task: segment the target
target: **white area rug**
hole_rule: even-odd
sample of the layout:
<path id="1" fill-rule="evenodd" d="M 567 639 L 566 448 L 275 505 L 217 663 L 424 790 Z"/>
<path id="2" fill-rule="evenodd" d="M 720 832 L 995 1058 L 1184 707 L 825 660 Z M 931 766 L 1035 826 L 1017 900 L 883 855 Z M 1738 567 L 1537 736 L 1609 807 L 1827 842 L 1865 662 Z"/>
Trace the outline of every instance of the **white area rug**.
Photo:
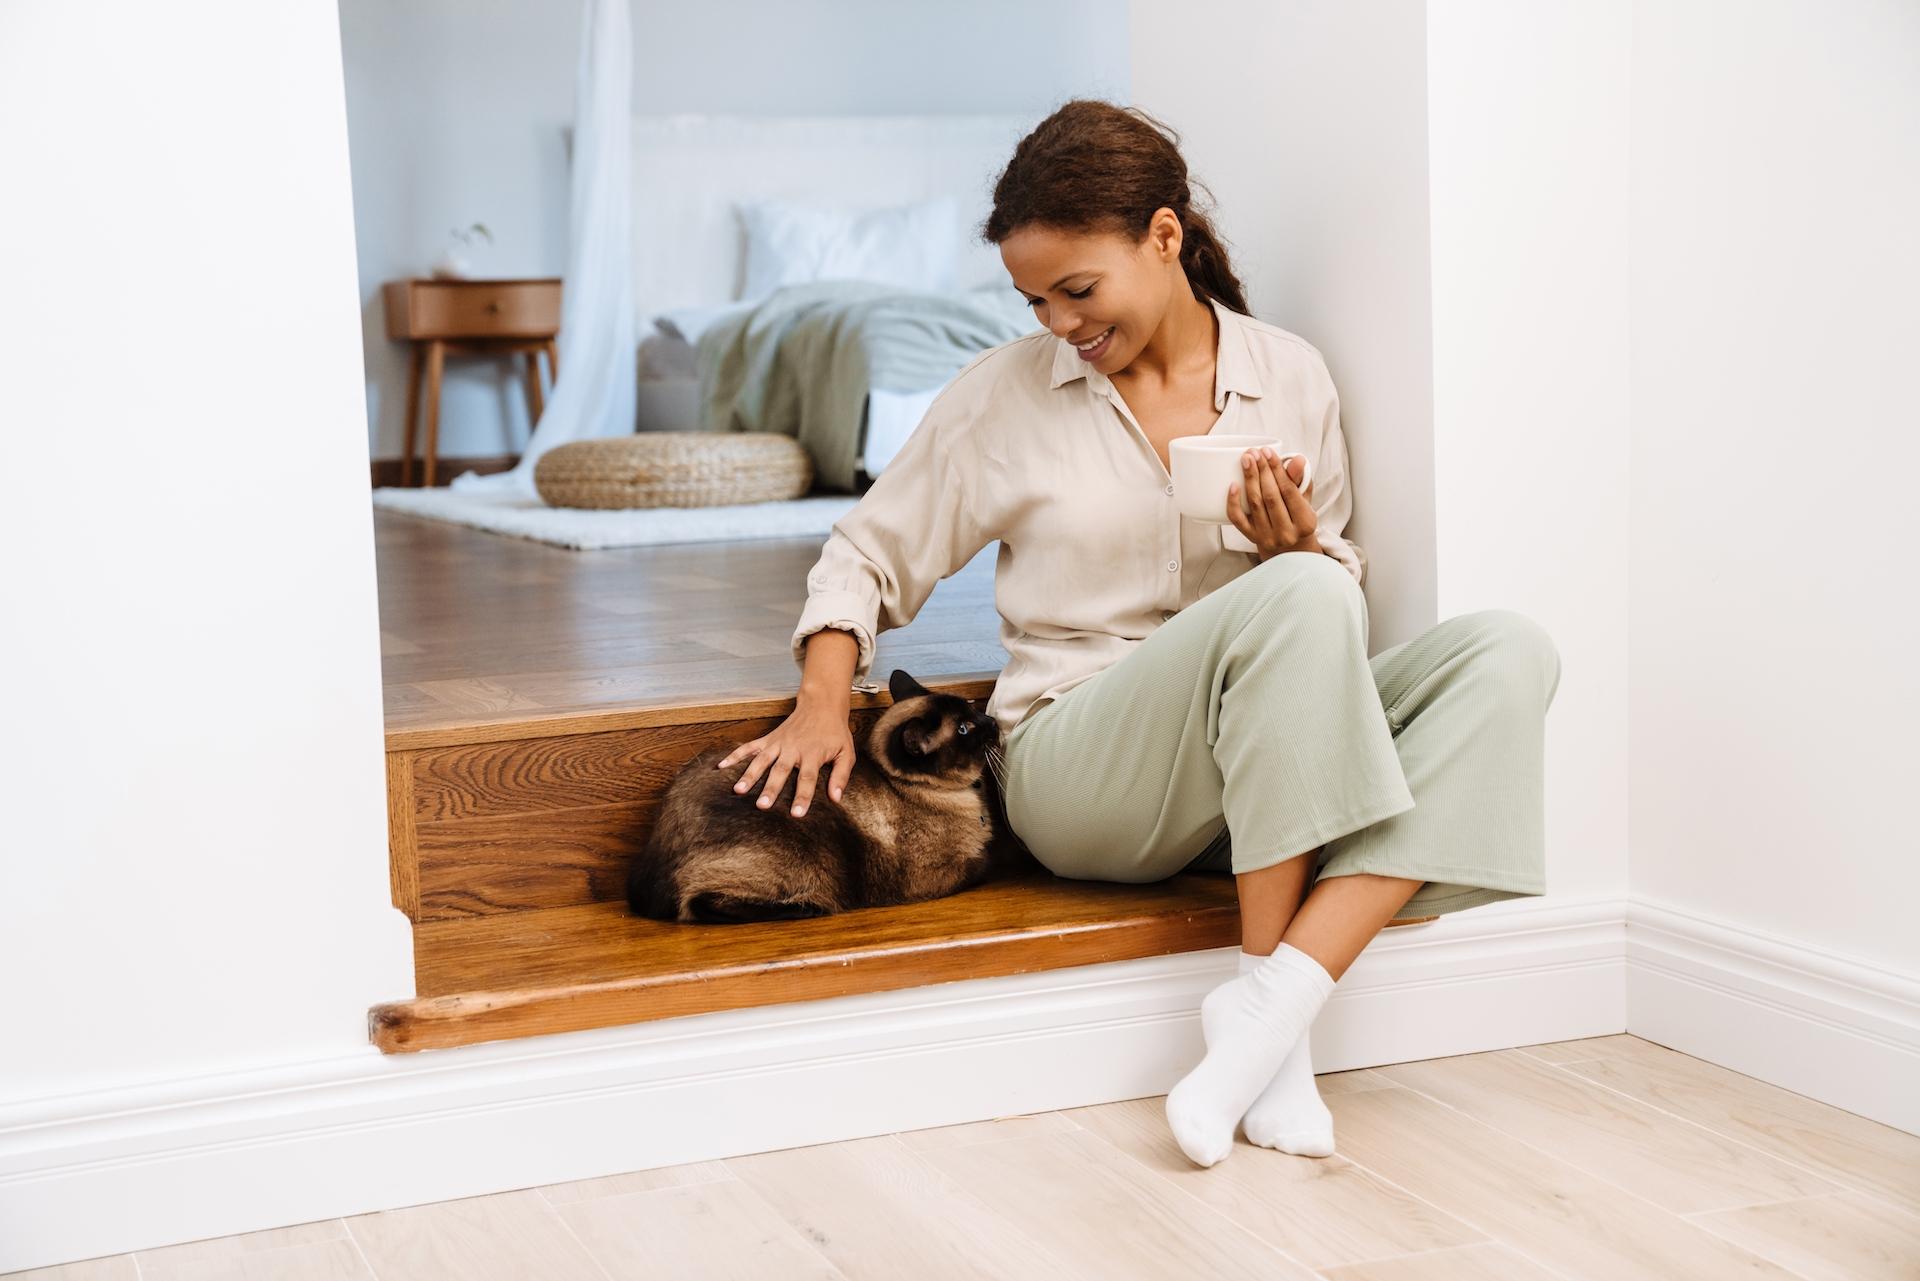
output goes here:
<path id="1" fill-rule="evenodd" d="M 485 493 L 456 492 L 446 488 L 379 487 L 372 491 L 374 506 L 574 549 L 587 550 L 676 543 L 812 536 L 826 538 L 835 520 L 857 504 L 855 495 L 821 495 L 794 500 L 705 507 L 598 510 L 550 507 L 536 498 Z"/>

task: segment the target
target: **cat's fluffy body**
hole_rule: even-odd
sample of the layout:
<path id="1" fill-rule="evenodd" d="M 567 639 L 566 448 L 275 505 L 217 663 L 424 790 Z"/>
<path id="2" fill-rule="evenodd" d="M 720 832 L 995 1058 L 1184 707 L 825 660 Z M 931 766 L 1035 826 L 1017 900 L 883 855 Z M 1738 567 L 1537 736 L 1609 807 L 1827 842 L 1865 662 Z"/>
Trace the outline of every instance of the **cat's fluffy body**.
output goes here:
<path id="1" fill-rule="evenodd" d="M 800 772 L 795 767 L 771 807 L 758 808 L 765 772 L 743 793 L 733 786 L 753 761 L 749 755 L 723 770 L 715 767 L 733 748 L 717 745 L 693 757 L 670 784 L 646 845 L 631 863 L 628 884 L 629 908 L 637 915 L 678 922 L 722 923 L 822 915 L 857 908 L 914 902 L 955 893 L 989 876 L 1004 848 L 1004 826 L 987 761 L 1000 750 L 998 724 L 957 696 L 931 693 L 898 669 L 889 680 L 893 703 L 866 732 L 839 802 L 828 794 L 829 770 L 821 769 L 805 815 L 791 815 Z"/>

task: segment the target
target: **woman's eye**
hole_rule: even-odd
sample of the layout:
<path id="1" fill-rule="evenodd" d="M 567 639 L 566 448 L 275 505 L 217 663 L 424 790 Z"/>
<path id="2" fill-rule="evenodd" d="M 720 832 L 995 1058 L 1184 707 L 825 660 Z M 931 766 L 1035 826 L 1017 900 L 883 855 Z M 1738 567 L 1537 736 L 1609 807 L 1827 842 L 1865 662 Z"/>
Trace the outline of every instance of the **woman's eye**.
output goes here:
<path id="1" fill-rule="evenodd" d="M 1094 291 L 1095 286 L 1090 285 L 1083 291 L 1078 292 L 1072 291 L 1066 291 L 1068 296 L 1077 300 L 1086 298 Z M 1044 299 L 1028 298 L 1025 303 L 1031 308 L 1043 305 Z"/>

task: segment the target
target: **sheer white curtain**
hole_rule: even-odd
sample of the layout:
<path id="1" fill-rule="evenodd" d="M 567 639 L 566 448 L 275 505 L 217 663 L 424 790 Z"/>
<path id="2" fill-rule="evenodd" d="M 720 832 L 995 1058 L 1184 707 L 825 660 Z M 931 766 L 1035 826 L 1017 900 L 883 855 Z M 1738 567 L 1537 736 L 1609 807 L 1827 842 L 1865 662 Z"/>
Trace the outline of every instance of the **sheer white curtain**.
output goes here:
<path id="1" fill-rule="evenodd" d="M 520 495 L 537 500 L 532 471 L 539 456 L 559 444 L 589 438 L 630 434 L 635 430 L 635 336 L 630 201 L 631 35 L 628 0 L 590 0 L 583 27 L 576 93 L 570 193 L 569 241 L 558 349 L 559 378 L 518 464 L 507 472 L 485 475 L 469 471 L 450 482 L 453 490 Z"/>

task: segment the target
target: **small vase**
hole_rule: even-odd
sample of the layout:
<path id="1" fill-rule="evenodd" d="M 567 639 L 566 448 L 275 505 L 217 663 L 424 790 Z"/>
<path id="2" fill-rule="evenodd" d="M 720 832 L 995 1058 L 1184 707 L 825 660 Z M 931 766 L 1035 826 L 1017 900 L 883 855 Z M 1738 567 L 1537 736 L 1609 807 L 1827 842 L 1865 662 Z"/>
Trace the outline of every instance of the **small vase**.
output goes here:
<path id="1" fill-rule="evenodd" d="M 472 269 L 471 264 L 468 260 L 450 248 L 434 263 L 431 269 L 432 276 L 437 279 L 447 279 L 462 280 L 470 278 Z"/>

